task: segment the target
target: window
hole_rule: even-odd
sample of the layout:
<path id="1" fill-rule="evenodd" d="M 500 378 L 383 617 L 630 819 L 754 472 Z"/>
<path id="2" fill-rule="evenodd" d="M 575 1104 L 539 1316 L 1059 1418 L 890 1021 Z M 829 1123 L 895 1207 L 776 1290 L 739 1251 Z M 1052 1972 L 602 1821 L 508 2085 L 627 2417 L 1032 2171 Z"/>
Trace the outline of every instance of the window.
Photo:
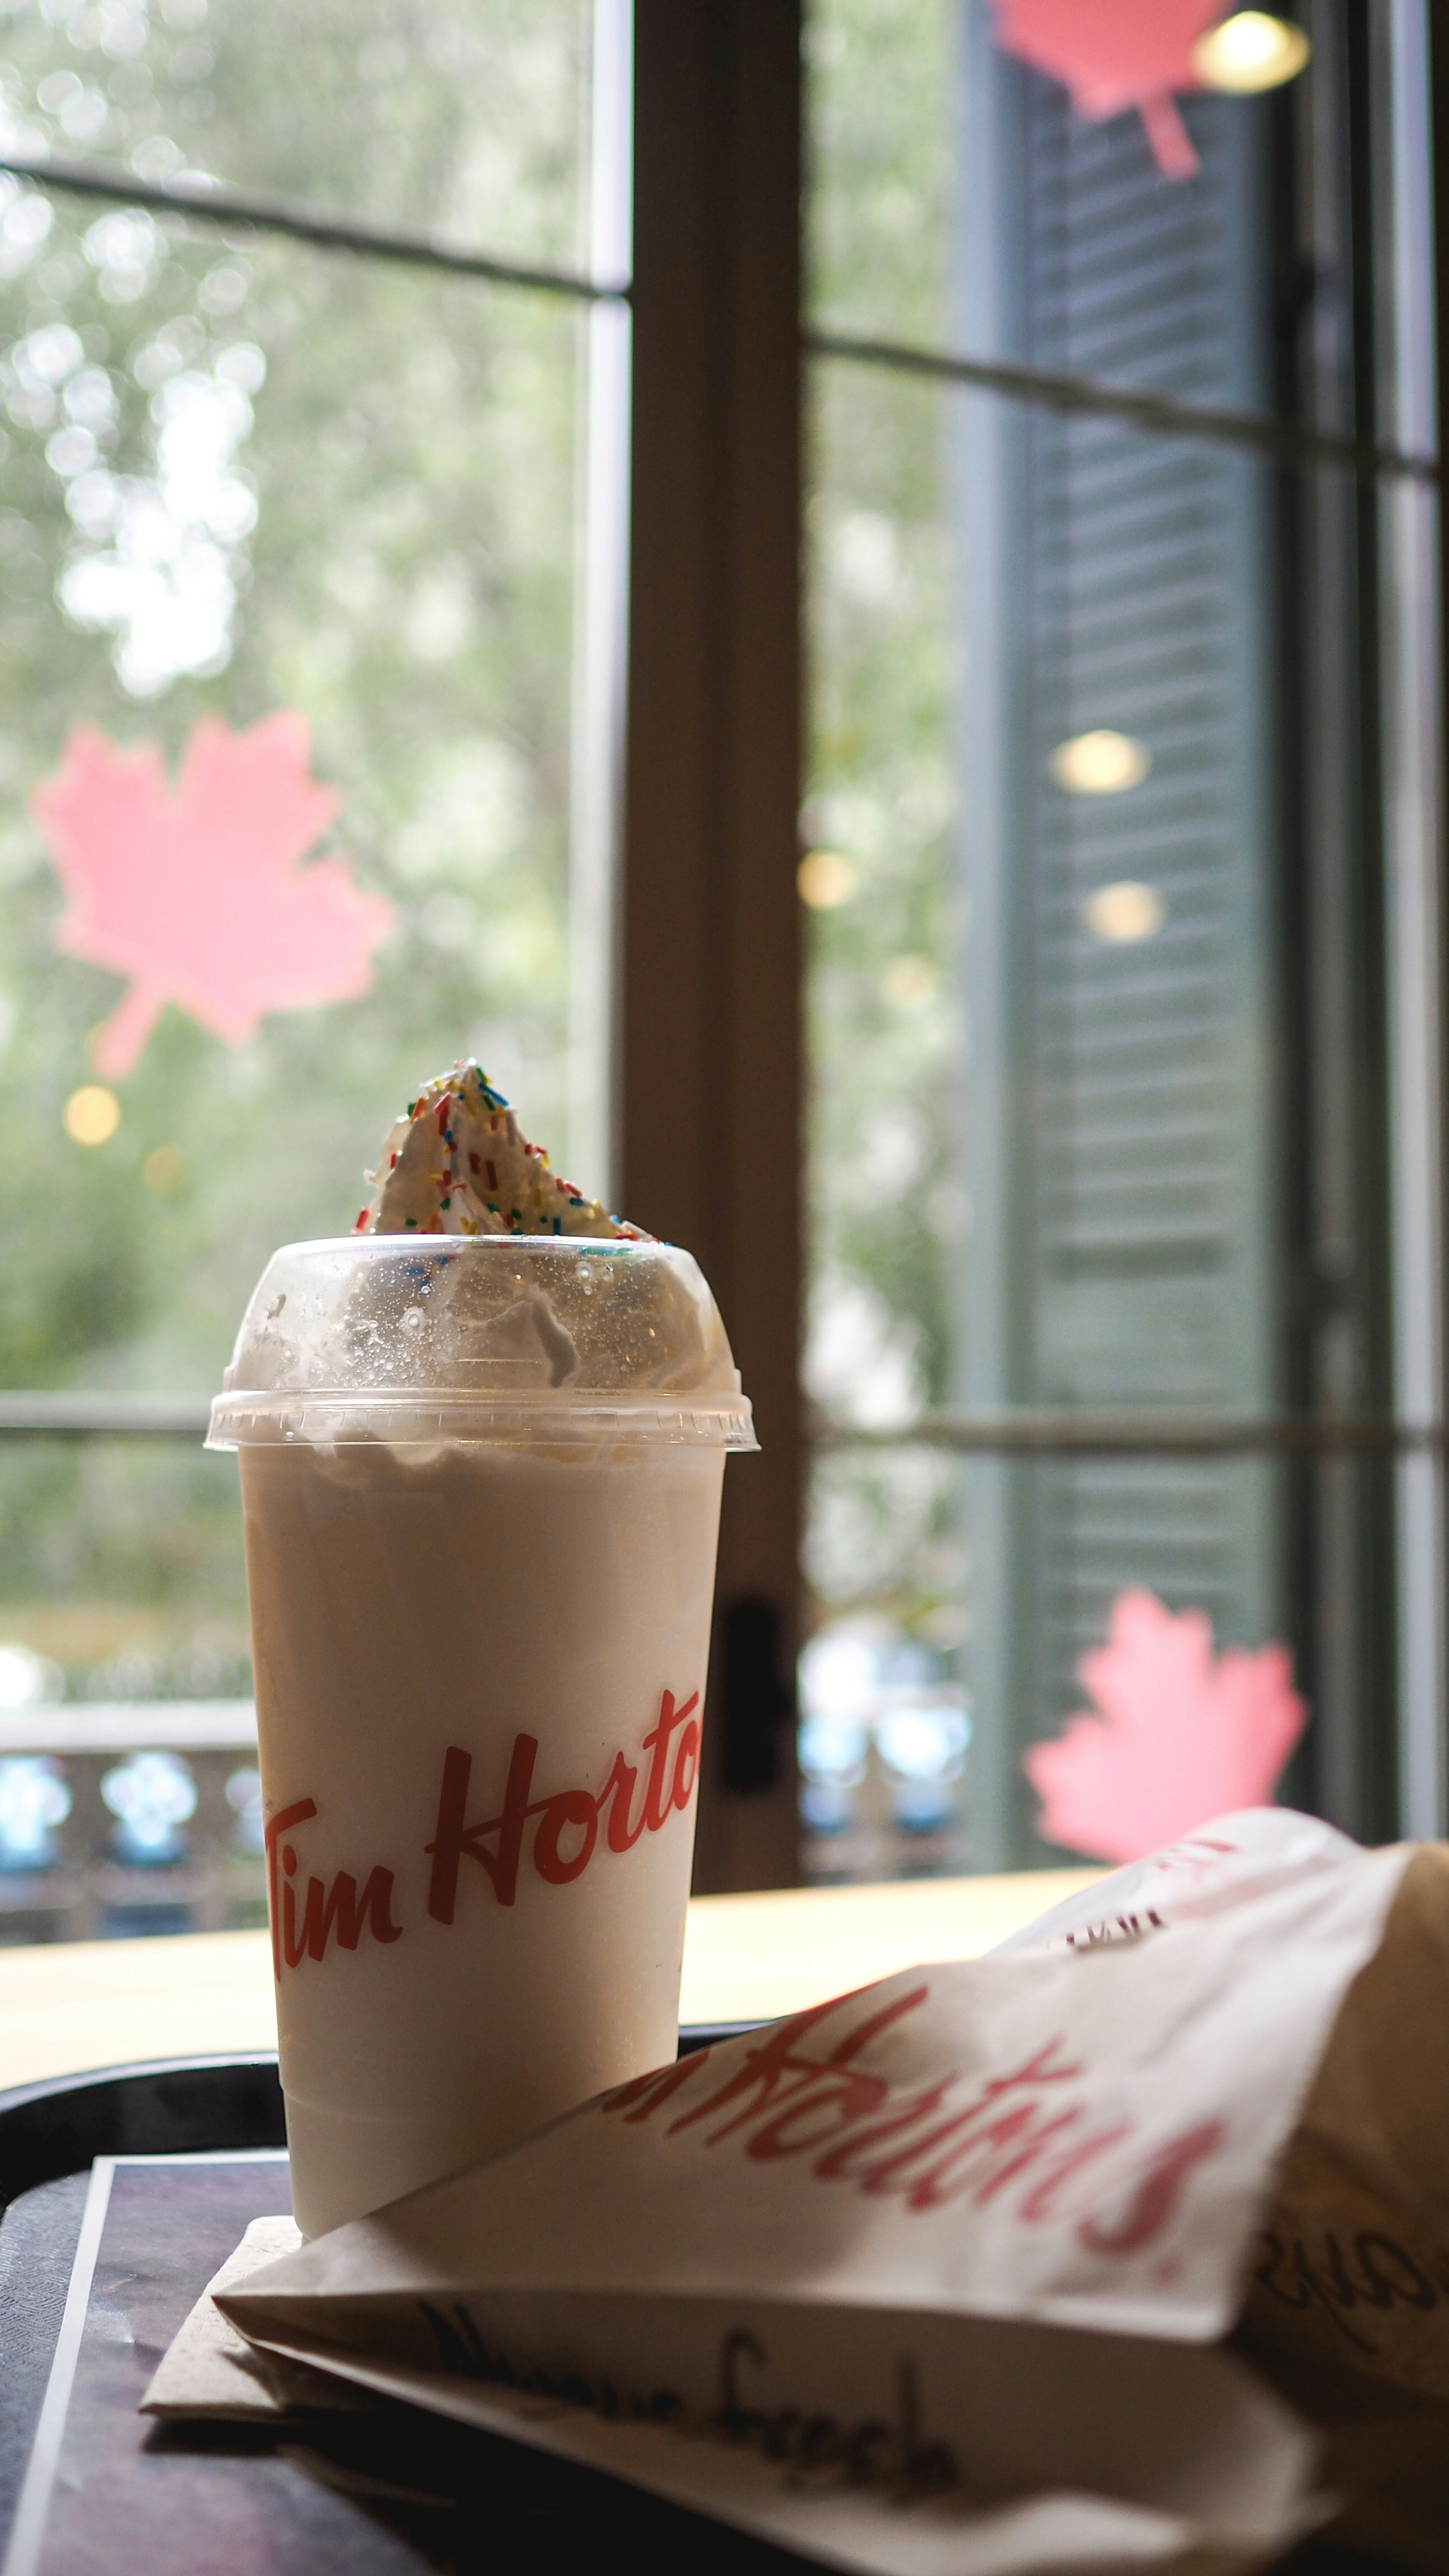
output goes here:
<path id="1" fill-rule="evenodd" d="M 260 1904 L 244 1588 L 234 1480 L 196 1437 L 250 1288 L 276 1242 L 351 1226 L 384 1119 L 437 1057 L 472 1044 L 544 1133 L 602 1177 L 607 910 L 621 652 L 628 80 L 626 13 L 606 0 L 302 7 L 289 0 L 27 0 L 0 13 L 0 645 L 7 715 L 0 743 L 0 1217 L 6 1237 L 0 1364 L 10 1438 L 0 1443 L 0 1926 L 17 1935 L 252 1920 Z M 190 954 L 176 954 L 176 913 L 143 873 L 107 874 L 128 812 L 141 834 L 188 833 L 217 898 Z M 243 802 L 270 831 L 237 847 L 226 834 Z"/>
<path id="2" fill-rule="evenodd" d="M 246 1292 L 276 1241 L 351 1222 L 386 1104 L 442 1051 L 474 1043 L 589 1183 L 699 1254 L 726 1312 L 764 1446 L 727 1484 L 700 1885 L 821 1877 L 1015 1866 L 1101 1849 L 1102 1696 L 1141 1714 L 1157 1755 L 1110 1775 L 1138 1837 L 1173 1820 L 1138 1788 L 1186 1776 L 1151 1715 L 1175 1694 L 1225 1806 L 1274 1787 L 1367 1836 L 1443 1824 L 1437 484 L 1426 13 L 1419 0 L 1301 0 L 1272 87 L 1234 90 L 1218 55 L 1103 120 L 1077 111 L 1092 71 L 990 0 L 363 0 L 0 0 L 0 657 L 0 1205 L 10 1247 L 0 1305 L 0 1925 L 12 1935 L 247 1920 L 259 1907 L 244 1598 L 232 1485 L 194 1442 Z M 237 942 L 176 999 L 177 965 L 88 928 L 63 808 L 165 790 L 178 829 L 253 754 L 293 813 L 327 925 L 301 988 L 257 990 Z M 1234 1691 L 1254 1699 L 1260 1780 L 1219 1759 Z M 786 1752 L 799 1641 L 800 1780 Z"/>
<path id="3" fill-rule="evenodd" d="M 1081 1734 L 1065 1762 L 1022 1763 L 1074 1715 L 1183 1700 L 1201 1612 L 1293 1727 L 1282 1640 L 1311 1711 L 1284 1789 L 1365 1837 L 1442 1830 L 1435 1138 L 1435 537 L 1424 15 L 1416 10 L 1304 9 L 1307 69 L 1256 96 L 1193 88 L 1095 122 L 1074 111 L 1060 61 L 982 0 L 822 0 L 811 15 L 811 624 L 815 693 L 804 869 L 813 1067 L 809 1385 L 819 1417 L 807 1559 L 820 1625 L 802 1666 L 807 1866 L 825 1876 L 1043 1860 L 1054 1843 L 1108 1857 L 1126 1809 L 1149 1844 L 1174 1830 L 1173 1796 Z M 1259 1780 L 1226 1766 L 1218 1809 L 1270 1794 L 1288 1743 Z"/>

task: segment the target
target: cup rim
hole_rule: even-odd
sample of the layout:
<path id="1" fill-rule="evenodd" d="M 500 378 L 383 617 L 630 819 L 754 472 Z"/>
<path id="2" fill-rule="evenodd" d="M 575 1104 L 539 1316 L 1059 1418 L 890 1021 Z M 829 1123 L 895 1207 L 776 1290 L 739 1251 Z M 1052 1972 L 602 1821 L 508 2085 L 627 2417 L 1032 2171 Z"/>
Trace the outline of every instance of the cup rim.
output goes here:
<path id="1" fill-rule="evenodd" d="M 213 1401 L 205 1447 L 213 1451 L 255 1446 L 326 1447 L 378 1444 L 390 1446 L 485 1445 L 706 1447 L 745 1453 L 758 1450 L 750 1401 L 741 1394 L 662 1397 L 654 1390 L 632 1396 L 627 1390 L 571 1398 L 568 1389 L 542 1389 L 503 1396 L 466 1389 L 229 1389 Z"/>

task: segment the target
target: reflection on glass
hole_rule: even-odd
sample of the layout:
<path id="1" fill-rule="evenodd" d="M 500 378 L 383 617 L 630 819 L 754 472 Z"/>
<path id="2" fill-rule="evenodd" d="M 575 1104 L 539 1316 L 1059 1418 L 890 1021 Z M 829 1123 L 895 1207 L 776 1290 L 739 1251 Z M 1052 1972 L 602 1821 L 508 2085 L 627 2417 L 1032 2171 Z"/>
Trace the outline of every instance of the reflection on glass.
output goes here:
<path id="1" fill-rule="evenodd" d="M 60 1699 L 65 1689 L 65 1673 L 52 1657 L 40 1654 L 28 1645 L 13 1642 L 0 1645 L 0 1713 L 17 1714 Z"/>
<path id="2" fill-rule="evenodd" d="M 956 1785 L 962 1775 L 970 1733 L 970 1722 L 959 1702 L 927 1696 L 938 1681 L 938 1665 L 917 1648 L 906 1650 L 915 1674 L 904 1686 L 895 1681 L 876 1723 L 876 1739 L 885 1776 L 890 1787 L 893 1820 L 901 1833 L 914 1834 L 938 1833 L 954 1821 L 957 1809 Z"/>
<path id="3" fill-rule="evenodd" d="M 181 1829 L 197 1811 L 197 1788 L 189 1764 L 178 1755 L 162 1752 L 137 1752 L 105 1774 L 101 1782 L 101 1798 L 118 1821 L 111 1843 L 117 1859 L 139 1868 L 170 1866 L 185 1857 L 186 1839 Z"/>
<path id="4" fill-rule="evenodd" d="M 800 1801 L 807 1875 L 817 1880 L 900 1874 L 961 1866 L 965 1852 L 966 1759 L 972 1730 L 959 1687 L 949 1677 L 949 1657 L 889 1618 L 869 1614 L 836 1618 L 817 1631 L 801 1655 Z"/>
<path id="5" fill-rule="evenodd" d="M 265 1848 L 265 1825 L 260 1774 L 254 1767 L 244 1767 L 232 1773 L 225 1783 L 225 1797 L 236 1816 L 235 1845 L 238 1852 L 251 1857 L 261 1857 Z"/>
<path id="6" fill-rule="evenodd" d="M 71 1813 L 72 1797 L 60 1763 L 46 1756 L 14 1756 L 0 1759 L 0 1872 L 27 1872 L 53 1869 L 59 1857 L 56 1829 Z"/>

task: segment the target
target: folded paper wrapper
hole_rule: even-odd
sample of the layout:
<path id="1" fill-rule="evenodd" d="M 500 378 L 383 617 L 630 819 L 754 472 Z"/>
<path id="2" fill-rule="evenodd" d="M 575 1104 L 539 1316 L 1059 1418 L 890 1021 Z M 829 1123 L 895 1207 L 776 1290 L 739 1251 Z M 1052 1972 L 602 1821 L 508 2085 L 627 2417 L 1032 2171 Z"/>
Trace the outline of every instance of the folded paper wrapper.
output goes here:
<path id="1" fill-rule="evenodd" d="M 831 2565 L 907 2576 L 1267 2561 L 1355 2497 L 1359 2538 L 1424 2570 L 1449 2563 L 1442 2469 L 1449 2441 L 1449 1848 L 1362 1851 L 1326 1827 L 1275 1809 L 1228 1819 L 1097 1886 L 985 1959 L 912 1971 L 686 2059 L 586 2105 L 486 2163 L 291 2251 L 260 2221 L 181 2332 L 145 2401 L 154 2412 L 268 2415 L 389 2396 L 607 2471 Z"/>

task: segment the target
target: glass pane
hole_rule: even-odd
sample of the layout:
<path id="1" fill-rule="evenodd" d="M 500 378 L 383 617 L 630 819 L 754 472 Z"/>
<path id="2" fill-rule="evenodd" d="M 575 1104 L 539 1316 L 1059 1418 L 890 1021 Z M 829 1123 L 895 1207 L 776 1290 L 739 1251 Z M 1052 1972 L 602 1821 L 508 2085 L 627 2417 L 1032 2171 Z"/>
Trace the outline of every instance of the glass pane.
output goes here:
<path id="1" fill-rule="evenodd" d="M 1443 1652 L 1435 1564 L 1441 1503 L 1428 1459 L 1129 1453 L 1081 1444 L 1087 1415 L 1121 1441 L 1145 1411 L 1230 1425 L 1250 1416 L 1440 1414 L 1432 1240 L 1439 1181 L 1433 975 L 1435 502 L 1424 486 L 1278 459 L 822 352 L 813 371 L 811 789 L 801 890 L 810 915 L 812 1309 L 805 1376 L 823 1422 L 806 1559 L 819 1624 L 801 1671 L 807 1867 L 838 1876 L 902 1867 L 1123 1855 L 1108 1829 L 1039 1806 L 1038 1753 L 1084 1705 L 1083 1661 L 1124 1648 L 1130 1690 L 1200 1706 L 1181 1676 L 1211 1650 L 1241 1655 L 1276 1761 L 1217 1809 L 1285 1789 L 1363 1837 L 1443 1829 Z M 813 310 L 822 324 L 1349 430 L 1373 385 L 1373 434 L 1424 451 L 1433 441 L 1424 18 L 1411 8 L 1375 35 L 1352 9 L 1315 10 L 1311 64 L 1260 96 L 1190 91 L 1178 68 L 1109 99 L 1087 56 L 1139 38 L 1100 10 L 935 7 L 932 0 L 822 0 L 811 20 Z M 878 1713 L 929 1682 L 971 1732 L 938 1852 L 893 1810 Z M 1295 1687 L 1312 1718 L 1287 1771 Z M 1038 1440 L 1031 1464 L 988 1434 Z"/>
<path id="2" fill-rule="evenodd" d="M 801 1658 L 799 1751 L 803 1865 L 807 1882 L 826 1883 L 961 1871 L 971 1864 L 970 1800 L 977 1765 L 966 1666 L 970 1627 L 965 1499 L 959 1468 L 949 1452 L 912 1443 L 874 1442 L 824 1449 L 816 1456 L 811 1486 L 806 1567 L 817 1624 Z"/>
<path id="3" fill-rule="evenodd" d="M 811 507 L 816 683 L 812 771 L 802 883 L 811 931 L 810 1039 L 818 1180 L 810 1198 L 812 1305 L 806 1376 L 817 1402 L 881 1429 L 950 1396 L 952 1338 L 966 1215 L 959 1155 L 963 897 L 954 862 L 959 790 L 955 744 L 958 613 L 943 475 L 948 407 L 936 391 L 866 370 L 823 367 L 816 376 L 816 486 Z M 838 1186 L 860 1158 L 869 1188 Z"/>
<path id="4" fill-rule="evenodd" d="M 801 1660 L 800 1797 L 804 1875 L 814 1883 L 958 1872 L 989 1858 L 1020 1866 L 1130 1860 L 1222 1814 L 1279 1798 L 1319 1812 L 1372 1811 L 1384 1749 L 1390 1641 L 1371 1632 L 1375 1594 L 1357 1557 L 1393 1530 L 1395 1470 L 1387 1460 L 1080 1456 L 959 1458 L 949 1446 L 840 1437 L 816 1459 L 809 1556 L 820 1622 Z M 1248 1567 L 1276 1588 L 1259 1618 L 1244 1585 L 1244 1538 L 1258 1550 Z M 1304 1580 L 1315 1551 L 1330 1559 L 1331 1581 Z"/>
<path id="5" fill-rule="evenodd" d="M 1360 748 L 1374 707 L 1374 665 L 1343 652 L 1374 592 L 1376 534 L 1349 477 L 1285 474 L 1224 447 L 1151 437 L 829 361 L 816 370 L 814 540 L 815 778 L 802 890 L 810 911 L 813 1083 L 811 1395 L 836 1429 L 906 1430 L 926 1411 L 1237 1419 L 1307 1411 L 1392 1412 L 1383 830 Z M 1201 1613 L 1221 1649 L 1285 1647 L 1315 1709 L 1297 1789 L 1360 1834 L 1391 1833 L 1396 1815 L 1394 1478 L 1389 1465 L 1330 1462 L 1312 1473 L 1223 1458 L 1049 1456 L 1029 1468 L 922 1447 L 831 1446 L 818 1464 L 808 1556 L 822 1638 L 877 1659 L 869 1691 L 890 1693 L 894 1656 L 963 1695 L 972 1744 L 953 1832 L 979 1867 L 1045 1858 L 1021 1757 L 1081 1707 L 1080 1658 L 1106 1646 L 1127 1597 L 1148 1592 L 1164 1618 Z M 823 1845 L 829 1796 L 810 1790 L 808 1656 L 803 1751 L 812 1868 L 879 1867 L 879 1804 Z"/>
<path id="6" fill-rule="evenodd" d="M 814 1633 L 800 1670 L 802 1852 L 807 1879 L 823 1882 L 959 1869 L 970 1861 L 969 1538 L 960 1470 L 949 1452 L 880 1437 L 953 1395 L 969 1214 L 961 1157 L 965 907 L 957 862 L 959 613 L 945 471 L 947 407 L 936 390 L 864 369 L 825 366 L 815 373 L 815 473 L 810 515 L 815 703 L 802 891 L 808 909 L 811 1088 L 810 1282 L 805 1385 L 821 1416 L 872 1435 L 872 1446 L 822 1448 L 812 1475 L 805 1567 Z"/>
<path id="7" fill-rule="evenodd" d="M 129 1440 L 0 1442 L 0 1845 L 0 1942 L 250 1926 L 265 1921 L 249 1639 L 234 1468 L 189 1442 Z"/>
<path id="8" fill-rule="evenodd" d="M 215 1387 L 249 1286 L 278 1241 L 350 1227 L 379 1138 L 423 1072 L 474 1046 L 543 1134 L 565 1140 L 568 818 L 578 320 L 569 306 L 396 268 L 329 258 L 274 239 L 235 249 L 209 231 L 122 210 L 101 218 L 62 204 L 3 298 L 3 780 L 0 784 L 0 987 L 5 1015 L 0 1203 L 10 1252 L 0 1313 L 0 1384 Z M 175 888 L 149 871 L 157 834 L 183 834 L 180 884 L 205 879 L 199 922 L 178 931 Z"/>
<path id="9" fill-rule="evenodd" d="M 806 64 L 810 153 L 808 304 L 812 320 L 930 348 L 954 345 L 952 215 L 955 192 L 955 97 L 959 9 L 954 0 L 814 0 L 808 16 Z"/>
<path id="10" fill-rule="evenodd" d="M 0 179 L 0 1046 L 0 1214 L 9 1253 L 0 1296 L 0 1386 L 214 1390 L 248 1292 L 276 1243 L 351 1226 L 380 1137 L 424 1071 L 472 1049 L 567 1157 L 570 1101 L 589 1097 L 568 1052 L 570 817 L 580 431 L 589 325 L 574 305 L 61 196 Z M 250 1668 L 235 1468 L 191 1443 L 144 1439 L 0 1442 L 0 1942 L 206 1929 L 265 1921 Z M 483 83 L 481 115 L 513 120 L 507 161 L 452 125 L 453 75 L 420 102 L 415 174 L 438 169 L 426 204 L 396 164 L 336 129 L 337 171 L 392 168 L 398 189 L 365 210 L 401 222 L 474 214 L 496 244 L 488 190 L 499 182 L 528 256 L 571 254 L 576 97 L 559 129 L 549 28 L 535 16 L 511 63 L 537 114 Z M 277 125 L 274 160 L 226 174 L 281 185 L 307 139 Z M 84 74 L 144 69 L 133 46 L 90 57 L 90 11 L 73 57 Z M 53 10 L 17 32 L 63 53 L 75 31 Z M 75 97 L 36 57 L 30 69 L 52 102 Z M 178 11 L 149 22 L 156 42 L 180 42 Z M 246 56 L 234 11 L 230 46 L 240 84 Z M 456 190 L 441 165 L 448 133 L 457 145 Z M 294 91 L 267 72 L 280 120 Z"/>
<path id="11" fill-rule="evenodd" d="M 198 175 L 467 247 L 573 267 L 585 258 L 590 0 L 432 0 L 424 11 L 405 0 L 160 0 L 6 0 L 0 137 L 7 152 L 123 164 L 153 183 Z"/>
<path id="12" fill-rule="evenodd" d="M 1192 36 L 1175 37 L 1168 12 L 1120 23 L 1110 10 L 995 6 L 984 0 L 815 0 L 810 41 L 812 319 L 830 330 L 1131 385 L 1236 409 L 1300 412 L 1338 430 L 1352 423 L 1355 394 L 1341 302 L 1345 240 L 1316 198 L 1348 148 L 1336 101 L 1346 55 L 1365 46 L 1363 30 L 1325 10 L 1314 14 L 1316 53 L 1298 70 L 1292 30 L 1256 64 L 1192 58 Z M 1310 364 L 1280 365 L 1283 291 L 1272 235 L 1294 187 L 1317 239 L 1302 269 L 1300 319 L 1313 336 Z M 1277 81 L 1257 95 L 1198 85 L 1236 78 Z"/>

